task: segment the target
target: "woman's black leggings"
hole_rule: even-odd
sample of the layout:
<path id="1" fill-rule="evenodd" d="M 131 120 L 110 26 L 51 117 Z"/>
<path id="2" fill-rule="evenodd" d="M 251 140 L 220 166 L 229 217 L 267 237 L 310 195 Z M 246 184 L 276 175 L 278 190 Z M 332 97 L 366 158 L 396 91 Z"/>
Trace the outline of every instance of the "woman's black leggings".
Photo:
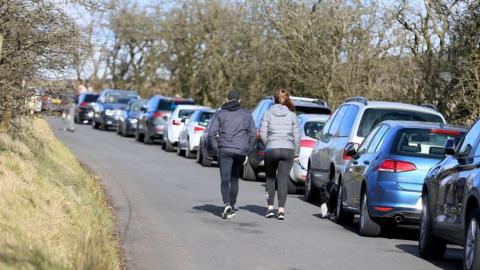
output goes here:
<path id="1" fill-rule="evenodd" d="M 271 149 L 265 153 L 266 184 L 266 192 L 268 205 L 274 205 L 275 189 L 275 182 L 277 182 L 278 190 L 278 195 L 279 207 L 283 208 L 285 205 L 288 193 L 288 181 L 290 181 L 289 177 L 291 168 L 292 168 L 294 159 L 294 149 Z"/>

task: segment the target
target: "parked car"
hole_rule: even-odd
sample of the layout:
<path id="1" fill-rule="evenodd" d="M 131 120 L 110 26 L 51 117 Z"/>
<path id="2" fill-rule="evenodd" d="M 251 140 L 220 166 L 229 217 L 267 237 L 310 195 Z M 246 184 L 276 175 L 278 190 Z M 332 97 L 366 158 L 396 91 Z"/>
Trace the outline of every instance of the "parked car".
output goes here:
<path id="1" fill-rule="evenodd" d="M 140 98 L 136 91 L 120 90 L 106 89 L 101 92 L 94 106 L 94 114 L 92 124 L 93 128 L 96 129 L 101 128 L 102 130 L 106 130 L 110 128 L 116 128 L 121 113 L 121 109 L 131 100 Z"/>
<path id="2" fill-rule="evenodd" d="M 74 117 L 75 123 L 79 124 L 88 122 L 88 123 L 92 121 L 94 114 L 94 109 L 93 107 L 96 102 L 99 95 L 96 93 L 83 93 L 79 95 L 75 110 L 75 115 Z"/>
<path id="3" fill-rule="evenodd" d="M 179 143 L 178 148 L 180 153 L 185 153 L 186 158 L 196 158 L 198 149 L 199 148 L 200 138 L 202 134 L 205 130 L 210 120 L 213 116 L 216 110 L 209 108 L 202 108 L 194 111 L 187 123 L 183 127 L 180 133 L 179 138 Z"/>
<path id="4" fill-rule="evenodd" d="M 194 105 L 178 105 L 172 113 L 165 124 L 164 130 L 165 132 L 163 140 L 163 144 L 162 146 L 165 151 L 170 152 L 175 151 L 175 147 L 178 146 L 179 139 L 180 133 L 183 127 L 188 121 L 188 120 L 195 110 L 207 107 L 205 107 Z M 181 155 L 184 151 L 180 149 L 177 149 L 178 153 Z"/>
<path id="5" fill-rule="evenodd" d="M 199 148 L 197 152 L 196 161 L 200 164 L 205 167 L 209 167 L 212 166 L 213 162 L 217 162 L 217 153 L 211 146 L 211 145 L 208 140 L 208 134 L 210 127 L 210 125 L 211 121 L 209 121 L 207 126 L 205 130 L 201 135 L 199 142 Z"/>
<path id="6" fill-rule="evenodd" d="M 298 161 L 294 162 L 293 166 L 290 172 L 290 178 L 291 180 L 288 184 L 288 192 L 293 194 L 297 192 L 297 187 L 301 185 L 303 188 L 307 173 L 306 167 L 307 168 L 308 161 L 311 152 L 317 141 L 319 135 L 322 131 L 325 124 L 329 117 L 329 115 L 313 114 L 303 114 L 298 116 L 298 119 L 301 136 L 299 156 Z"/>
<path id="7" fill-rule="evenodd" d="M 125 108 L 122 109 L 118 121 L 117 130 L 117 134 L 124 136 L 131 136 L 135 135 L 136 128 L 138 123 L 138 119 L 142 112 L 142 108 L 144 108 L 148 100 L 144 99 L 133 99 L 128 102 Z"/>
<path id="8" fill-rule="evenodd" d="M 368 236 L 378 236 L 384 226 L 403 224 L 419 224 L 421 205 L 421 193 L 425 177 L 429 169 L 445 157 L 444 146 L 447 140 L 453 139 L 459 142 L 466 130 L 462 128 L 435 123 L 404 121 L 385 121 L 375 127 L 363 141 L 358 150 L 352 145 L 347 148 L 345 155 L 352 158 L 347 162 L 338 185 L 337 201 L 335 215 L 336 223 L 353 223 L 354 214 L 360 214 L 359 230 L 361 235 Z"/>
<path id="9" fill-rule="evenodd" d="M 433 106 L 429 105 L 419 106 L 407 104 L 391 102 L 371 101 L 361 97 L 355 97 L 349 99 L 337 109 L 327 122 L 319 139 L 311 154 L 308 165 L 307 178 L 305 182 L 305 199 L 311 202 L 317 199 L 319 194 L 318 190 L 322 190 L 322 201 L 326 201 L 326 198 L 330 198 L 330 208 L 335 207 L 334 205 L 338 182 L 341 181 L 346 161 L 352 157 L 345 155 L 347 147 L 353 146 L 357 147 L 376 125 L 387 120 L 402 120 L 441 123 L 445 123 L 444 117 Z"/>
<path id="10" fill-rule="evenodd" d="M 455 140 L 451 139 L 447 141 L 444 151 L 447 155 L 440 163 L 430 169 L 425 179 L 425 183 L 422 190 L 422 210 L 420 222 L 419 252 L 422 258 L 438 258 L 444 255 L 447 243 L 451 243 L 464 246 L 464 265 L 463 269 L 474 270 L 480 269 L 480 146 L 479 142 L 480 136 L 480 121 L 478 121 L 472 126 L 459 144 L 455 144 Z"/>
<path id="11" fill-rule="evenodd" d="M 244 163 L 242 178 L 248 180 L 256 180 L 259 172 L 264 171 L 264 145 L 258 135 L 258 138 L 254 149 L 248 156 L 247 162 Z M 331 111 L 326 102 L 321 100 L 301 97 L 290 97 L 295 107 L 297 115 L 306 114 L 317 114 L 330 115 Z M 264 114 L 274 103 L 273 97 L 269 96 L 261 100 L 257 105 L 253 111 L 252 114 L 257 130 L 259 129 L 261 120 Z"/>
<path id="12" fill-rule="evenodd" d="M 151 97 L 144 109 L 142 114 L 139 119 L 136 132 L 135 133 L 135 137 L 137 141 L 142 141 L 147 144 L 150 144 L 157 140 L 163 141 L 164 129 L 165 123 L 171 114 L 175 109 L 177 105 L 187 104 L 188 105 L 194 105 L 195 103 L 192 99 L 178 98 L 167 97 L 159 95 Z"/>

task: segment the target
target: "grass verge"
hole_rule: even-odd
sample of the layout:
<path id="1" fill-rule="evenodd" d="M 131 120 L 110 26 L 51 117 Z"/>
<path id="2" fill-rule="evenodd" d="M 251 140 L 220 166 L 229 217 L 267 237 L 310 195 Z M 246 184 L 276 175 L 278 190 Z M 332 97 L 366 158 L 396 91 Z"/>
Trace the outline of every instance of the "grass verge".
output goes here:
<path id="1" fill-rule="evenodd" d="M 121 269 L 116 228 L 111 210 L 108 206 L 102 186 L 98 180 L 82 168 L 71 152 L 55 138 L 46 121 L 41 119 L 36 119 L 20 122 L 20 128 L 9 134 L 0 134 L 0 269 Z"/>

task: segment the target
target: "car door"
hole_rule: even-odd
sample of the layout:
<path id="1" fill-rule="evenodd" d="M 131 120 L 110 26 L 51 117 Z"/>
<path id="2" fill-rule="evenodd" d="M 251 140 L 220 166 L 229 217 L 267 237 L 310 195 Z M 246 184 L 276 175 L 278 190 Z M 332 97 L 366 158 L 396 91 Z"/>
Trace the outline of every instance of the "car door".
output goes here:
<path id="1" fill-rule="evenodd" d="M 329 142 L 330 138 L 327 138 L 330 136 L 329 133 L 330 128 L 338 110 L 334 112 L 334 113 L 330 118 L 325 125 L 325 126 L 321 133 L 319 134 L 317 143 L 311 153 L 310 157 L 310 161 L 311 169 L 314 174 L 318 171 L 320 160 L 319 154 L 321 149 L 323 149 L 328 142 Z"/>
<path id="2" fill-rule="evenodd" d="M 331 164 L 335 156 L 334 150 L 335 148 L 336 142 L 339 136 L 338 132 L 344 117 L 348 110 L 349 105 L 344 105 L 339 108 L 335 116 L 327 133 L 322 137 L 321 142 L 322 145 L 317 154 L 318 160 L 318 175 L 321 181 L 325 183 L 329 180 Z"/>
<path id="3" fill-rule="evenodd" d="M 436 226 L 450 236 L 457 238 L 454 234 L 459 213 L 458 206 L 455 202 L 456 198 L 456 192 L 457 186 L 465 186 L 465 177 L 468 172 L 474 169 L 475 164 L 475 160 L 474 156 L 480 132 L 480 122 L 477 121 L 468 132 L 465 136 L 460 145 L 455 156 L 450 156 L 442 163 L 445 163 L 431 182 L 433 193 L 430 199 L 434 200 L 434 204 L 432 208 L 432 212 Z M 462 188 L 459 187 L 457 192 L 461 192 Z"/>

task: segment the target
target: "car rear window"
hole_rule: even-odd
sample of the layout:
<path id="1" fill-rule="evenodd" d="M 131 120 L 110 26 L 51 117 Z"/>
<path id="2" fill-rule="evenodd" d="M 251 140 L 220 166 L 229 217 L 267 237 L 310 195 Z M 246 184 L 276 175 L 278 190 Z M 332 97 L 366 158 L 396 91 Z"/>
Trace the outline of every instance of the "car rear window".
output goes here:
<path id="1" fill-rule="evenodd" d="M 314 121 L 309 121 L 304 124 L 304 131 L 305 135 L 311 138 L 317 139 L 318 138 L 318 134 L 321 133 L 325 125 L 325 123 L 324 122 Z"/>
<path id="2" fill-rule="evenodd" d="M 193 114 L 194 110 L 189 109 L 185 109 L 183 110 L 179 110 L 178 117 L 181 118 L 191 118 L 189 117 Z"/>
<path id="3" fill-rule="evenodd" d="M 126 104 L 132 99 L 138 98 L 138 96 L 121 94 L 113 93 L 111 94 L 107 94 L 105 97 L 106 104 L 107 103 L 111 103 Z"/>
<path id="4" fill-rule="evenodd" d="M 191 100 L 185 99 L 179 99 L 175 100 L 167 99 L 161 99 L 158 105 L 158 106 L 157 110 L 162 111 L 174 111 L 178 104 L 179 105 L 195 105 L 195 102 Z"/>
<path id="5" fill-rule="evenodd" d="M 425 122 L 444 123 L 443 119 L 439 115 L 420 112 L 403 110 L 393 109 L 378 109 L 370 108 L 365 110 L 360 123 L 357 134 L 358 137 L 366 137 L 371 130 L 378 124 L 384 121 L 391 120 L 418 121 Z"/>
<path id="6" fill-rule="evenodd" d="M 313 106 L 295 106 L 295 112 L 297 115 L 306 114 L 327 114 L 327 115 L 331 114 L 331 110 L 327 108 L 318 106 L 319 107 Z"/>
<path id="7" fill-rule="evenodd" d="M 444 157 L 444 147 L 445 143 L 448 138 L 454 138 L 458 144 L 464 133 L 450 130 L 430 129 L 404 129 L 398 132 L 396 139 L 394 153 L 396 154 L 413 156 L 426 157 L 441 159 Z"/>
<path id="8" fill-rule="evenodd" d="M 98 97 L 98 95 L 97 95 L 87 94 L 89 95 L 85 95 L 83 99 L 83 101 L 89 103 L 96 102 L 96 101 Z"/>

